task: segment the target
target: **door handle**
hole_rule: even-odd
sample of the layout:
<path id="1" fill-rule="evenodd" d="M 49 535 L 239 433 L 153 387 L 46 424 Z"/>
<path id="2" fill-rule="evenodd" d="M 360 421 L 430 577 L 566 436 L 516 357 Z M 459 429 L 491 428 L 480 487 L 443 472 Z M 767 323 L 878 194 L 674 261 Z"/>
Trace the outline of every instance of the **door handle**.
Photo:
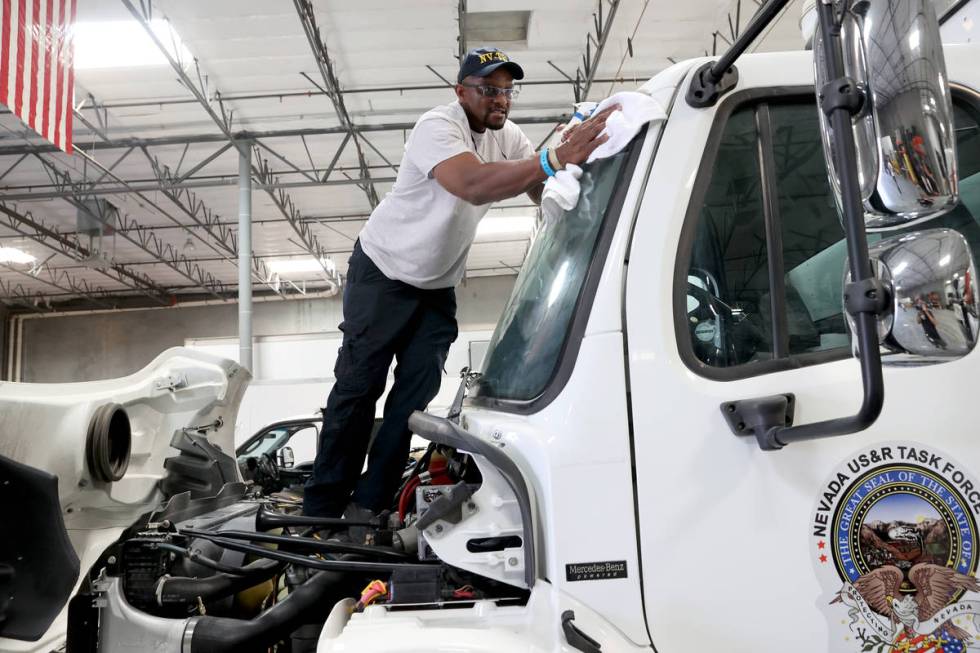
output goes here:
<path id="1" fill-rule="evenodd" d="M 571 610 L 567 610 L 562 613 L 561 618 L 562 630 L 569 645 L 576 649 L 585 653 L 601 653 L 601 645 L 574 625 L 575 613 Z"/>

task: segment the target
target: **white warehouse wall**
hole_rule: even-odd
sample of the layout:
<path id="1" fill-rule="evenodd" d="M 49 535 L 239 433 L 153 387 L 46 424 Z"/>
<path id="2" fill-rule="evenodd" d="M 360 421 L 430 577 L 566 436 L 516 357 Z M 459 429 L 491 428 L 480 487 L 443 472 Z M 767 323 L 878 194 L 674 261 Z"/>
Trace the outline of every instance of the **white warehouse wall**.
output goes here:
<path id="1" fill-rule="evenodd" d="M 255 338 L 253 344 L 253 378 L 243 397 L 236 423 L 236 446 L 267 424 L 282 419 L 312 415 L 325 405 L 327 396 L 335 381 L 333 369 L 341 339 L 339 332 L 316 334 L 301 334 L 289 336 L 266 336 Z M 479 366 L 487 342 L 493 333 L 491 329 L 461 330 L 458 339 L 451 347 L 446 362 L 440 391 L 430 404 L 429 409 L 443 415 L 454 397 L 460 382 L 459 371 L 470 364 L 472 347 L 472 365 Z M 220 356 L 236 358 L 238 354 L 238 338 L 188 339 L 186 346 Z M 376 416 L 381 417 L 385 400 L 393 382 L 394 363 L 389 373 L 386 392 L 377 403 Z"/>
<path id="2" fill-rule="evenodd" d="M 121 312 L 109 312 L 26 319 L 23 324 L 22 367 L 21 380 L 25 382 L 70 382 L 120 377 L 140 369 L 165 349 L 207 339 L 237 338 L 237 303 Z M 340 335 L 337 327 L 342 317 L 340 296 L 326 299 L 257 302 L 253 306 L 253 334 L 258 339 L 280 336 Z M 501 313 L 515 281 L 516 276 L 497 276 L 471 279 L 457 289 L 457 318 L 461 333 L 492 330 Z M 333 358 L 322 361 L 322 377 L 332 377 Z"/>
<path id="3" fill-rule="evenodd" d="M 947 43 L 968 43 L 975 42 L 980 36 L 980 0 L 971 0 L 957 9 L 955 13 L 948 18 L 941 28 L 942 42 Z"/>

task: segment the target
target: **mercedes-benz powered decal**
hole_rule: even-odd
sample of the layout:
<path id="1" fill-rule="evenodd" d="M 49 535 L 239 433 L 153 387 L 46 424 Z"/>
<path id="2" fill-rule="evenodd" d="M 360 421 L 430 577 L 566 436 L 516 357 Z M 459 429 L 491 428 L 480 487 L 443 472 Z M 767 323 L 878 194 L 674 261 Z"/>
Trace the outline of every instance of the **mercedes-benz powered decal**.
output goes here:
<path id="1" fill-rule="evenodd" d="M 626 561 L 606 561 L 604 562 L 593 562 L 566 564 L 566 580 L 570 582 L 573 581 L 581 581 L 615 579 L 628 577 Z"/>

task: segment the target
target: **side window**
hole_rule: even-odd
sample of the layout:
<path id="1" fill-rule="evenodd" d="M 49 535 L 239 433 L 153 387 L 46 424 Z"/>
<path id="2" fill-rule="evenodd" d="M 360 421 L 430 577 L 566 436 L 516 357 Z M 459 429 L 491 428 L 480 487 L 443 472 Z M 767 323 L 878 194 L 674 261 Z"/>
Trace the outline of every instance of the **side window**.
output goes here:
<path id="1" fill-rule="evenodd" d="M 685 289 L 687 314 L 678 330 L 681 349 L 692 353 L 704 373 L 730 379 L 849 355 L 849 339 L 842 308 L 841 291 L 846 259 L 843 231 L 827 180 L 819 134 L 818 116 L 811 96 L 743 104 L 729 115 L 720 134 L 715 157 L 700 198 L 695 197 L 687 219 L 695 219 Z M 954 94 L 954 120 L 957 139 L 961 202 L 953 212 L 907 231 L 945 226 L 956 229 L 968 239 L 977 258 L 980 253 L 980 124 L 980 112 L 961 94 Z M 740 368 L 726 372 L 710 372 L 725 368 Z"/>
<path id="2" fill-rule="evenodd" d="M 315 459 L 316 455 L 319 431 L 317 425 L 311 424 L 303 427 L 296 430 L 285 445 L 290 447 L 293 450 L 295 463 L 298 464 L 306 462 L 311 462 Z"/>

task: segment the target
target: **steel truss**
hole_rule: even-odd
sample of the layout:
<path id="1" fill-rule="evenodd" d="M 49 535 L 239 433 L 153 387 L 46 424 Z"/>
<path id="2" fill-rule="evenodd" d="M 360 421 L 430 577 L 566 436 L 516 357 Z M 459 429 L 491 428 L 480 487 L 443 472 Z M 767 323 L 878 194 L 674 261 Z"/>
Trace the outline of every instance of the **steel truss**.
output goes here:
<path id="1" fill-rule="evenodd" d="M 154 12 L 152 0 L 140 0 L 138 9 L 131 0 L 120 0 L 141 25 L 173 68 L 179 80 L 198 101 L 200 105 L 211 118 L 227 140 L 244 157 L 248 157 L 253 178 L 257 180 L 296 234 L 300 246 L 319 262 L 327 279 L 336 282 L 334 275 L 323 262 L 323 250 L 307 224 L 302 222 L 300 213 L 284 190 L 267 187 L 275 178 L 268 165 L 261 157 L 253 158 L 249 143 L 236 139 L 233 129 L 235 111 L 225 106 L 218 89 L 209 89 L 206 76 L 202 73 L 198 60 L 193 61 L 197 79 L 193 81 L 186 72 L 180 53 L 172 56 L 150 25 Z M 208 98 L 213 94 L 216 99 L 217 109 Z M 257 166 L 255 160 L 263 161 Z"/>
<path id="2" fill-rule="evenodd" d="M 595 76 L 610 33 L 612 24 L 621 0 L 597 0 L 597 10 L 592 14 L 593 22 L 593 29 L 587 34 L 586 43 L 586 49 L 582 56 L 581 65 L 576 68 L 574 78 L 549 60 L 548 64 L 566 78 L 573 86 L 573 92 L 576 103 L 586 100 L 593 84 L 596 80 Z M 608 14 L 604 8 L 608 4 Z"/>
<path id="3" fill-rule="evenodd" d="M 358 134 L 347 110 L 343 95 L 338 81 L 324 40 L 316 23 L 313 6 L 311 0 L 294 0 L 294 4 L 313 54 L 323 83 L 323 88 L 310 80 L 328 96 L 332 103 L 341 125 L 345 128 L 355 147 L 362 178 L 366 181 L 358 186 L 365 192 L 372 209 L 377 206 L 379 200 L 374 184 L 370 179 L 370 175 L 360 142 L 361 139 L 385 161 L 387 160 L 367 139 L 363 134 Z M 345 138 L 344 145 L 348 142 Z"/>
<path id="4" fill-rule="evenodd" d="M 109 216 L 95 215 L 86 200 L 110 194 L 132 194 L 172 223 L 167 225 L 146 228 L 127 215 L 120 215 L 114 231 L 190 283 L 182 288 L 198 288 L 216 299 L 229 300 L 232 286 L 221 282 L 196 263 L 224 260 L 238 266 L 236 233 L 199 199 L 191 189 L 238 184 L 237 175 L 205 175 L 206 167 L 233 148 L 251 160 L 251 172 L 260 190 L 266 192 L 298 237 L 297 245 L 318 260 L 329 254 L 310 230 L 310 224 L 364 219 L 361 215 L 318 218 L 303 217 L 286 192 L 288 188 L 355 184 L 365 192 L 372 207 L 377 204 L 376 184 L 394 181 L 392 176 L 372 176 L 372 168 L 398 168 L 366 137 L 366 133 L 410 130 L 414 123 L 392 123 L 356 126 L 344 105 L 344 94 L 353 93 L 439 89 L 442 85 L 341 89 L 309 0 L 293 0 L 318 67 L 322 85 L 311 79 L 318 92 L 223 96 L 219 90 L 211 88 L 196 59 L 192 69 L 170 54 L 148 25 L 155 11 L 151 0 L 122 0 L 165 56 L 193 98 L 144 103 L 148 105 L 198 103 L 219 128 L 220 133 L 150 138 L 110 138 L 106 133 L 109 108 L 140 103 L 99 103 L 90 96 L 75 112 L 79 122 L 100 139 L 99 150 L 123 149 L 110 166 L 104 166 L 83 150 L 77 150 L 87 165 L 101 171 L 90 178 L 73 178 L 72 173 L 55 166 L 59 159 L 40 156 L 60 151 L 44 142 L 0 147 L 0 156 L 19 157 L 0 173 L 0 181 L 32 155 L 42 162 L 52 184 L 9 188 L 34 192 L 4 193 L 5 201 L 63 199 L 106 225 Z M 234 130 L 234 111 L 225 104 L 229 100 L 322 94 L 330 98 L 341 124 L 337 127 L 258 131 Z M 562 72 L 566 79 L 531 81 L 526 84 L 570 84 L 577 100 L 586 97 L 594 81 L 622 82 L 594 78 L 620 0 L 598 0 L 598 11 L 593 14 L 595 33 L 588 33 L 585 53 L 574 79 Z M 9 228 L 90 267 L 97 253 L 83 247 L 74 233 L 70 237 L 28 215 L 19 223 L 17 211 L 0 204 Z M 121 295 L 73 278 L 65 270 L 38 269 L 23 273 L 69 295 L 75 295 L 96 304 Z M 166 289 L 128 268 L 133 264 L 118 264 L 102 259 L 95 268 L 111 279 L 162 304 L 170 303 L 176 286 Z M 218 256 L 193 260 L 158 238 L 154 230 L 181 229 Z M 343 140 L 326 167 L 316 165 L 305 138 L 326 134 L 343 134 Z M 113 170 L 138 149 L 152 166 L 152 180 L 122 180 Z M 300 167 L 272 147 L 265 140 L 288 137 L 302 139 L 310 167 Z M 251 255 L 251 276 L 281 296 L 282 292 L 261 257 Z M 179 164 L 173 169 L 161 163 L 148 148 L 184 144 Z M 218 143 L 217 149 L 181 172 L 190 143 Z M 7 282 L 0 287 L 10 301 L 38 308 L 37 296 Z M 558 124 L 568 119 L 568 114 L 514 118 L 517 124 Z M 162 192 L 191 223 L 182 222 L 145 193 Z M 459 0 L 458 55 L 465 54 L 465 0 Z M 352 140 L 357 152 L 357 168 L 337 167 L 337 163 Z M 362 144 L 376 153 L 386 165 L 368 166 Z M 284 163 L 287 169 L 273 171 L 264 155 Z M 98 126 L 87 120 L 80 110 L 94 111 Z M 323 267 L 329 283 L 339 282 Z M 299 181 L 283 180 L 287 175 L 299 175 Z M 186 70 L 193 70 L 197 78 L 193 80 Z"/>
<path id="5" fill-rule="evenodd" d="M 62 234 L 57 228 L 46 224 L 29 211 L 22 213 L 0 201 L 0 225 L 43 246 L 54 253 L 63 255 L 88 267 L 133 291 L 139 292 L 160 305 L 167 305 L 171 303 L 171 294 L 143 273 L 132 270 L 129 266 L 109 261 L 98 261 L 94 252 L 82 244 L 77 234 Z M 85 281 L 67 282 L 70 286 L 81 289 L 86 295 L 99 295 L 98 287 L 90 286 Z"/>
<path id="6" fill-rule="evenodd" d="M 190 261 L 170 243 L 165 243 L 153 232 L 152 228 L 140 225 L 137 221 L 120 211 L 115 216 L 106 214 L 104 203 L 96 202 L 88 203 L 86 199 L 96 199 L 88 190 L 86 182 L 73 179 L 69 172 L 60 169 L 43 156 L 36 157 L 44 166 L 52 182 L 66 194 L 64 198 L 67 202 L 94 219 L 109 230 L 115 229 L 117 224 L 112 224 L 112 218 L 117 219 L 121 237 L 180 275 L 219 299 L 227 299 L 228 289 L 211 274 Z M 95 161 L 82 153 L 86 161 Z"/>

